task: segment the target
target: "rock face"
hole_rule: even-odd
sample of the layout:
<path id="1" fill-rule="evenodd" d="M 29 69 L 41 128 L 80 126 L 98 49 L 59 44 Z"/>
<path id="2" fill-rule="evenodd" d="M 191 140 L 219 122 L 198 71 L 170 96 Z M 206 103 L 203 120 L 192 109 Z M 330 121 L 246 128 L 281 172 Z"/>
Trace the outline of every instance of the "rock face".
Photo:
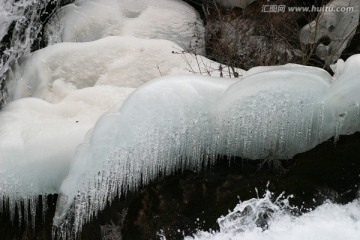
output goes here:
<path id="1" fill-rule="evenodd" d="M 359 1 L 345 0 L 335 0 L 326 5 L 324 11 L 319 14 L 316 20 L 315 20 L 303 27 L 300 33 L 300 39 L 303 44 L 315 44 L 322 38 L 329 38 L 331 42 L 327 45 L 321 43 L 317 46 L 316 51 L 317 56 L 323 60 L 328 66 L 340 58 L 341 54 L 349 44 L 355 34 L 359 21 L 359 13 L 360 3 Z"/>
<path id="2" fill-rule="evenodd" d="M 208 31 L 209 44 L 219 45 L 219 48 L 215 47 L 210 47 L 209 56 L 213 54 L 219 57 L 219 62 L 224 62 L 230 66 L 236 62 L 246 69 L 258 65 L 269 65 L 282 64 L 290 62 L 296 62 L 301 58 L 300 54 L 285 41 L 269 32 L 269 27 L 261 24 L 261 20 L 253 19 L 245 19 L 241 17 L 236 18 L 228 21 L 224 21 L 222 19 L 208 23 L 207 27 Z M 223 53 L 217 50 L 222 49 Z M 222 37 L 215 37 L 219 35 Z"/>

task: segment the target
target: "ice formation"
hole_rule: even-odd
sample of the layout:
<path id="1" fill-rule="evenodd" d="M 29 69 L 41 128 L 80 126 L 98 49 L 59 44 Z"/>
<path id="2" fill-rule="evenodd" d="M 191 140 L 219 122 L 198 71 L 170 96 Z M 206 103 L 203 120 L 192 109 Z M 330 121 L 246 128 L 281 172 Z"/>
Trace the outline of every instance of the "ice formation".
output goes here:
<path id="1" fill-rule="evenodd" d="M 188 5 L 178 0 L 79 1 L 60 10 L 47 26 L 48 41 L 53 45 L 23 57 L 9 74 L 9 89 L 14 101 L 8 104 L 0 113 L 0 211 L 7 203 L 13 219 L 16 204 L 30 205 L 31 211 L 35 211 L 36 202 L 33 198 L 40 194 L 60 193 L 54 220 L 55 225 L 66 228 L 66 223 L 72 225 L 72 232 L 79 233 L 84 223 L 97 213 L 122 190 L 132 189 L 155 178 L 160 172 L 167 174 L 178 168 L 200 169 L 203 159 L 214 160 L 217 154 L 233 155 L 247 158 L 262 158 L 271 155 L 281 158 L 291 157 L 295 154 L 309 149 L 333 136 L 352 133 L 359 130 L 359 77 L 360 56 L 354 56 L 334 67 L 337 71 L 334 78 L 321 69 L 290 64 L 274 67 L 257 67 L 246 72 L 238 69 L 240 78 L 223 79 L 218 76 L 233 77 L 233 72 L 201 56 L 183 52 L 182 46 L 187 47 L 188 42 L 202 51 L 202 26 L 195 11 Z M 156 80 L 150 80 L 163 75 L 170 75 Z M 174 74 L 188 74 L 180 77 Z"/>
<path id="2" fill-rule="evenodd" d="M 351 41 L 356 31 L 356 29 L 359 24 L 360 2 L 352 0 L 333 0 L 325 7 L 328 9 L 320 13 L 316 20 L 303 27 L 300 33 L 300 40 L 305 44 L 316 44 L 321 38 L 326 37 L 330 38 L 330 42 L 327 46 L 321 43 L 316 47 L 316 53 L 328 66 L 340 58 L 341 54 Z M 347 9 L 347 7 L 351 7 L 351 9 Z"/>
<path id="3" fill-rule="evenodd" d="M 273 197 L 269 192 L 262 198 L 256 198 L 241 202 L 227 215 L 219 218 L 218 222 L 220 229 L 219 231 L 199 231 L 193 236 L 185 237 L 185 240 L 221 240 L 225 239 L 240 240 L 300 240 L 304 239 L 311 240 L 337 240 L 341 239 L 356 240 L 360 233 L 360 204 L 359 199 L 345 205 L 340 205 L 329 202 L 326 202 L 314 210 L 299 216 L 292 214 L 290 210 L 295 211 L 289 204 L 286 198 L 279 198 L 273 201 Z"/>
<path id="4" fill-rule="evenodd" d="M 204 53 L 204 28 L 200 19 L 197 13 L 191 6 L 184 2 L 179 0 L 93 0 L 83 1 L 79 0 L 62 8 L 47 26 L 47 36 L 49 43 L 64 42 L 82 42 L 96 40 L 108 36 L 133 36 L 141 38 L 160 39 L 164 39 L 172 41 L 176 43 L 184 49 L 194 49 L 199 53 Z"/>
<path id="5" fill-rule="evenodd" d="M 181 47 L 170 41 L 158 39 L 142 39 L 128 36 L 121 37 L 113 36 L 90 42 L 80 43 L 59 43 L 37 51 L 26 57 L 18 67 L 14 69 L 9 79 L 8 87 L 13 99 L 28 97 L 40 98 L 50 102 L 58 102 L 72 90 L 99 85 L 108 85 L 135 88 L 154 78 L 165 75 L 178 74 L 202 74 L 220 77 L 219 64 L 204 57 L 183 52 Z M 224 68 L 222 76 L 229 76 L 228 70 Z M 238 73 L 242 74 L 241 70 L 237 69 Z"/>
<path id="6" fill-rule="evenodd" d="M 75 232 L 80 231 L 83 224 L 104 207 L 107 201 L 111 201 L 119 190 L 132 189 L 155 178 L 160 171 L 166 174 L 178 168 L 199 169 L 204 159 L 215 159 L 217 153 L 253 159 L 274 156 L 278 158 L 288 158 L 312 148 L 323 141 L 340 134 L 350 134 L 360 130 L 359 120 L 360 115 L 357 92 L 360 86 L 357 77 L 360 64 L 360 55 L 355 55 L 347 60 L 342 73 L 335 82 L 331 76 L 322 69 L 291 64 L 275 67 L 260 67 L 249 70 L 242 80 L 230 79 L 226 80 L 207 77 L 184 76 L 162 78 L 148 83 L 129 96 L 118 112 L 105 115 L 98 121 L 88 142 L 80 146 L 70 168 L 69 174 L 61 186 L 61 193 L 54 219 L 54 225 L 61 225 L 69 212 L 75 223 Z"/>
<path id="7" fill-rule="evenodd" d="M 78 145 L 83 142 L 86 135 L 101 115 L 110 111 L 118 110 L 124 99 L 136 88 L 150 80 L 163 75 L 186 74 L 202 74 L 218 76 L 228 76 L 228 72 L 221 73 L 218 68 L 219 64 L 201 56 L 186 53 L 176 44 L 167 40 L 155 39 L 141 39 L 129 36 L 113 36 L 90 42 L 78 43 L 58 43 L 37 51 L 20 59 L 19 65 L 15 66 L 9 74 L 8 88 L 14 101 L 10 102 L 0 113 L 0 179 L 1 197 L 8 198 L 13 218 L 15 205 L 19 205 L 21 201 L 42 194 L 58 193 L 61 183 L 68 173 L 70 162 Z M 237 69 L 241 76 L 243 71 Z"/>
<path id="8" fill-rule="evenodd" d="M 132 88 L 126 88 L 102 86 L 82 89 L 70 94 L 57 104 L 52 104 L 37 98 L 23 98 L 9 103 L 0 113 L 0 175 L 1 203 L 3 197 L 10 200 L 11 217 L 13 217 L 15 204 L 20 204 L 20 200 L 58 192 L 61 183 L 68 173 L 70 162 L 78 145 L 82 143 L 87 133 L 94 125 L 97 119 L 105 112 L 110 111 L 113 107 L 118 105 L 132 92 Z"/>

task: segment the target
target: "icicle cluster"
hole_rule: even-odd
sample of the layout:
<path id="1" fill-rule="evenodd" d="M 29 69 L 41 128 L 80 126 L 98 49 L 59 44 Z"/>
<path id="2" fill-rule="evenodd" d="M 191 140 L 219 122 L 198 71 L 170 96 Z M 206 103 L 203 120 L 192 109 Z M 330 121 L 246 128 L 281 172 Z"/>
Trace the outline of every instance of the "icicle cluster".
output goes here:
<path id="1" fill-rule="evenodd" d="M 61 187 L 61 195 L 54 220 L 54 224 L 66 230 L 66 223 L 75 234 L 81 231 L 82 225 L 104 208 L 107 201 L 111 201 L 119 192 L 137 188 L 142 183 L 146 183 L 155 178 L 160 172 L 168 174 L 178 168 L 199 169 L 206 158 L 211 164 L 218 154 L 254 159 L 272 156 L 278 158 L 289 158 L 300 152 L 308 150 L 331 137 L 359 130 L 360 126 L 346 120 L 346 116 L 359 117 L 359 107 L 343 114 L 349 103 L 356 102 L 357 98 L 339 101 L 336 106 L 328 99 L 336 99 L 334 95 L 343 97 L 350 90 L 338 86 L 329 75 L 319 69 L 289 65 L 276 68 L 255 70 L 241 81 L 226 80 L 202 77 L 171 77 L 160 79 L 144 86 L 131 95 L 117 113 L 108 114 L 98 121 L 89 142 L 82 145 L 78 150 L 67 177 Z M 351 78 L 347 80 L 359 88 L 356 78 Z M 358 62 L 354 57 L 349 63 Z"/>

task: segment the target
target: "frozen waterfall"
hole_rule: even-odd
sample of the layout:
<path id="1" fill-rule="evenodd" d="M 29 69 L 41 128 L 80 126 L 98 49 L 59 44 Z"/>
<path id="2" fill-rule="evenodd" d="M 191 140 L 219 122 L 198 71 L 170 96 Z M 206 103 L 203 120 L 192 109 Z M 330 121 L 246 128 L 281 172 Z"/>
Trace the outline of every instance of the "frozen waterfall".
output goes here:
<path id="1" fill-rule="evenodd" d="M 7 73 L 7 88 L 11 101 L 0 111 L 0 211 L 9 210 L 12 221 L 18 208 L 19 221 L 35 215 L 38 196 L 59 193 L 54 222 L 60 234 L 68 235 L 80 233 L 84 224 L 97 214 L 121 192 L 125 193 L 153 180 L 160 174 L 169 174 L 178 169 L 199 170 L 205 164 L 214 162 L 218 155 L 234 156 L 246 159 L 276 158 L 285 159 L 310 149 L 322 142 L 342 134 L 351 134 L 360 130 L 359 89 L 360 55 L 354 55 L 346 61 L 338 60 L 334 77 L 322 69 L 292 64 L 268 67 L 256 67 L 249 70 L 233 69 L 199 55 L 204 53 L 204 28 L 195 10 L 181 0 L 86 0 L 79 0 L 58 10 L 45 26 L 44 37 L 50 46 L 30 53 L 32 35 L 38 33 L 37 16 L 31 14 L 23 29 L 26 34 L 23 43 L 5 51 L 5 62 L 0 62 L 0 76 L 15 62 Z M 0 10 L 0 19 L 7 19 L 0 23 L 0 38 L 4 37 L 13 20 L 20 25 L 22 17 L 30 5 L 25 1 L 4 1 Z M 34 7 L 43 10 L 46 6 L 34 1 Z"/>
<path id="2" fill-rule="evenodd" d="M 54 220 L 55 225 L 61 225 L 67 214 L 75 218 L 75 231 L 80 231 L 83 224 L 90 219 L 93 214 L 104 208 L 107 201 L 111 201 L 120 190 L 134 189 L 142 183 L 146 183 L 155 178 L 160 172 L 168 174 L 178 168 L 200 169 L 204 159 L 214 161 L 218 154 L 254 159 L 264 158 L 270 155 L 279 158 L 290 158 L 296 154 L 305 151 L 334 136 L 353 133 L 359 130 L 359 112 L 357 92 L 360 86 L 356 75 L 360 65 L 360 56 L 352 56 L 346 63 L 342 73 L 335 79 L 321 69 L 290 64 L 277 67 L 250 69 L 243 79 L 237 81 L 206 77 L 167 77 L 152 81 L 137 90 L 128 97 L 118 112 L 105 115 L 98 121 L 88 142 L 79 147 L 71 165 L 69 174 L 62 184 L 60 191 L 61 195 Z"/>

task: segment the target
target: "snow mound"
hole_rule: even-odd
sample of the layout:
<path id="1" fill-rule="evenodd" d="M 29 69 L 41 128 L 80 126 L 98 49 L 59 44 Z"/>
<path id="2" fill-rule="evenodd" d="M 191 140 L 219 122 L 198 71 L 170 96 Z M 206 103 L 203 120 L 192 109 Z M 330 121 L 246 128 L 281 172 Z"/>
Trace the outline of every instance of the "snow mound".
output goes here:
<path id="1" fill-rule="evenodd" d="M 13 100 L 25 97 L 34 97 L 43 99 L 50 102 L 58 102 L 69 93 L 75 90 L 98 85 L 106 85 L 135 88 L 154 78 L 167 75 L 180 74 L 207 74 L 220 77 L 219 64 L 201 56 L 185 53 L 182 48 L 170 41 L 157 39 L 141 39 L 133 37 L 114 37 L 105 38 L 95 41 L 83 43 L 59 43 L 37 51 L 23 59 L 21 65 L 15 69 L 10 79 L 9 87 Z M 226 68 L 222 74 L 226 77 L 230 77 Z M 243 71 L 236 69 L 240 76 Z"/>
<path id="2" fill-rule="evenodd" d="M 108 36 L 132 36 L 149 39 L 164 39 L 172 41 L 176 43 L 183 48 L 195 48 L 199 54 L 204 53 L 204 27 L 197 13 L 191 6 L 180 0 L 93 0 L 83 1 L 79 0 L 72 4 L 66 6 L 59 10 L 56 16 L 51 20 L 47 27 L 47 38 L 50 44 L 61 42 L 83 42 L 96 40 Z"/>
<path id="3" fill-rule="evenodd" d="M 68 173 L 71 160 L 78 145 L 83 142 L 86 135 L 100 116 L 118 106 L 133 90 L 129 88 L 124 88 L 105 86 L 97 86 L 97 87 L 81 89 L 70 94 L 60 102 L 56 104 L 49 103 L 37 98 L 23 98 L 9 103 L 0 113 L 0 187 L 1 191 L 0 202 L 4 199 L 9 199 L 12 219 L 15 211 L 15 206 L 19 201 L 40 195 L 58 193 L 61 183 Z"/>

